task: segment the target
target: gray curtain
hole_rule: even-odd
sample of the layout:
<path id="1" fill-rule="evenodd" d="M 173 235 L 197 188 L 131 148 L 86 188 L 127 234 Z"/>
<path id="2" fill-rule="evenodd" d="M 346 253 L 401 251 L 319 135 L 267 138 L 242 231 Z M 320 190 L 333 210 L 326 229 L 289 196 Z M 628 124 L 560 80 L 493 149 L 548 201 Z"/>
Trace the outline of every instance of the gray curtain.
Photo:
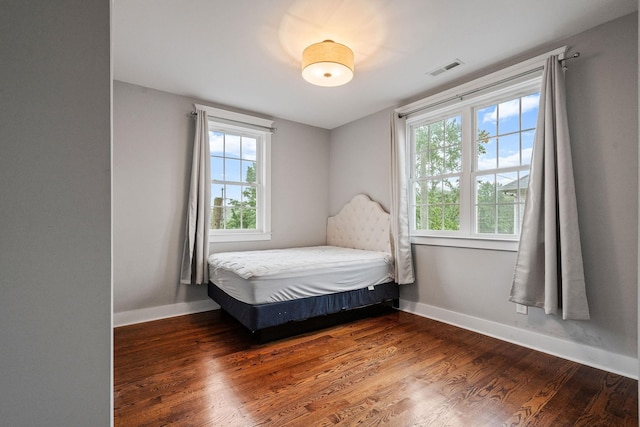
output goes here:
<path id="1" fill-rule="evenodd" d="M 180 281 L 184 284 L 208 284 L 208 267 L 207 260 L 209 253 L 209 226 L 211 211 L 210 201 L 211 193 L 210 155 L 207 115 L 205 111 L 197 109 L 196 125 L 193 149 L 193 155 L 189 198 L 187 207 L 186 232 L 183 251 Z"/>
<path id="2" fill-rule="evenodd" d="M 393 251 L 395 263 L 395 281 L 399 284 L 409 284 L 415 281 L 409 232 L 408 184 L 406 174 L 406 146 L 405 141 L 406 119 L 399 119 L 397 113 L 393 112 L 391 119 L 391 205 L 390 214 Z"/>
<path id="3" fill-rule="evenodd" d="M 563 319 L 588 320 L 589 316 L 580 239 L 565 98 L 564 76 L 557 56 L 550 56 L 544 68 L 539 113 L 521 235 L 510 297 L 510 301 L 524 305 L 544 308 L 545 313 L 557 315 L 561 312 Z"/>

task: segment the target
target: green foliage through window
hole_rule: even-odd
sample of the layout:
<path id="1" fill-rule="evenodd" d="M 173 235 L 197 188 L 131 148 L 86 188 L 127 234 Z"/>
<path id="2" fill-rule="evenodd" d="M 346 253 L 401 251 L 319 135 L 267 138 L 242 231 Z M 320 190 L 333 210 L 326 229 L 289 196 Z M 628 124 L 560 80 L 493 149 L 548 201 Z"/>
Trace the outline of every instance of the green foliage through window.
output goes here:
<path id="1" fill-rule="evenodd" d="M 462 132 L 460 116 L 454 116 L 416 127 L 414 132 L 415 144 L 414 182 L 415 222 L 415 228 L 419 230 L 460 230 L 460 182 L 459 177 L 462 167 Z"/>

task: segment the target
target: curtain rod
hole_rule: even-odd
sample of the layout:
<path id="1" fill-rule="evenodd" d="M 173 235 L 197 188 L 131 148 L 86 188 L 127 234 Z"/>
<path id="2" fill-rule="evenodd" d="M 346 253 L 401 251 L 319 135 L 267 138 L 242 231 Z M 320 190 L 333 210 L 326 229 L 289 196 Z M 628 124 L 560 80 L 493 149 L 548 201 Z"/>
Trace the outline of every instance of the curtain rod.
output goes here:
<path id="1" fill-rule="evenodd" d="M 478 88 L 462 93 L 434 103 L 411 110 L 407 112 L 398 114 L 398 118 L 403 118 L 420 111 L 441 105 L 467 96 L 502 84 L 519 78 L 539 71 L 544 70 L 544 66 L 541 66 L 524 72 Z M 565 61 L 577 58 L 581 55 L 578 51 L 575 54 L 569 57 L 559 60 L 565 70 L 566 70 Z"/>
<path id="2" fill-rule="evenodd" d="M 559 61 L 563 66 L 566 70 L 566 66 L 564 66 L 564 62 L 570 60 L 580 57 L 580 52 L 577 52 L 572 55 L 572 56 L 565 58 L 559 60 Z"/>
<path id="3" fill-rule="evenodd" d="M 223 118 L 208 115 L 207 117 L 217 118 L 217 119 L 237 124 L 245 125 L 250 127 L 264 129 L 270 131 L 271 133 L 275 133 L 277 129 L 278 128 L 265 126 L 249 123 L 241 121 Z M 190 112 L 189 115 L 192 119 L 196 119 L 198 113 L 194 112 Z"/>

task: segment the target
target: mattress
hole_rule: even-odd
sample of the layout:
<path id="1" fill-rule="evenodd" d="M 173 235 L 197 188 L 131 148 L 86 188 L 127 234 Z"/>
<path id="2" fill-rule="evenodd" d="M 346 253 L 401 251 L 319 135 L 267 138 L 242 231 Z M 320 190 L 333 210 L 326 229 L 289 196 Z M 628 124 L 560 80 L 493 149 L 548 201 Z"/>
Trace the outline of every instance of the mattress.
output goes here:
<path id="1" fill-rule="evenodd" d="M 388 253 L 330 246 L 317 246 L 313 247 L 222 253 L 213 254 L 208 258 L 210 281 L 230 296 L 248 304 L 260 304 L 286 301 L 370 287 L 393 280 L 393 257 Z"/>

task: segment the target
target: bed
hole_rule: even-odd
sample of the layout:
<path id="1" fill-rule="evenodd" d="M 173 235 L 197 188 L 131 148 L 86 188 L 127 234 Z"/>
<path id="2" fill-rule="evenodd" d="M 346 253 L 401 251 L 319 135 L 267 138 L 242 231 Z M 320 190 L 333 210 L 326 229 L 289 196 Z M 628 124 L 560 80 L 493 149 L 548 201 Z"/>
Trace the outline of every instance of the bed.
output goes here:
<path id="1" fill-rule="evenodd" d="M 314 328 L 318 326 L 318 320 L 324 318 L 330 324 L 351 319 L 344 314 L 362 313 L 369 314 L 371 308 L 384 307 L 397 307 L 399 292 L 398 286 L 394 281 L 394 264 L 390 231 L 389 216 L 378 203 L 363 194 L 358 194 L 336 215 L 327 219 L 327 244 L 322 246 L 252 251 L 215 253 L 208 257 L 209 278 L 208 295 L 225 311 L 256 335 L 261 336 L 263 331 L 286 328 L 295 331 L 291 326 L 314 320 Z"/>

